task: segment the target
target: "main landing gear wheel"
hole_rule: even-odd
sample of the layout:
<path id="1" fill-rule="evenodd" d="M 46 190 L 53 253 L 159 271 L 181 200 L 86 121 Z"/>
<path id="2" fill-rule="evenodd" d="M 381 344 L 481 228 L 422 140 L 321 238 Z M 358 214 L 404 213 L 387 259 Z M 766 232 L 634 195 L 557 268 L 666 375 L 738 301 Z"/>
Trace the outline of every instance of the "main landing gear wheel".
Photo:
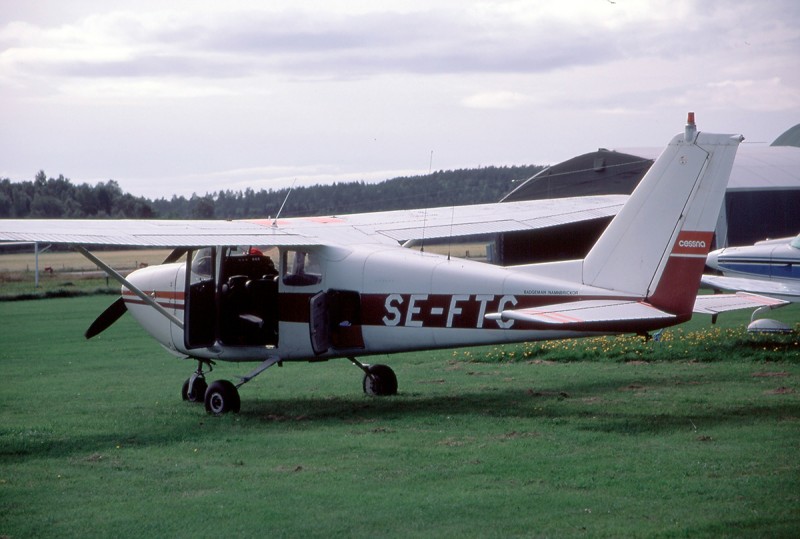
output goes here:
<path id="1" fill-rule="evenodd" d="M 240 410 L 240 399 L 237 388 L 230 381 L 224 380 L 217 380 L 212 383 L 205 392 L 205 408 L 207 412 L 216 415 L 221 415 L 230 412 L 238 413 Z"/>
<path id="2" fill-rule="evenodd" d="M 193 384 L 192 381 L 192 376 L 184 382 L 181 392 L 182 400 L 197 403 L 203 402 L 208 385 L 204 378 L 199 377 L 195 377 Z"/>
<path id="3" fill-rule="evenodd" d="M 366 367 L 363 382 L 363 389 L 366 394 L 372 396 L 388 396 L 397 394 L 397 389 L 398 385 L 396 376 L 393 370 L 386 365 L 378 364 Z"/>

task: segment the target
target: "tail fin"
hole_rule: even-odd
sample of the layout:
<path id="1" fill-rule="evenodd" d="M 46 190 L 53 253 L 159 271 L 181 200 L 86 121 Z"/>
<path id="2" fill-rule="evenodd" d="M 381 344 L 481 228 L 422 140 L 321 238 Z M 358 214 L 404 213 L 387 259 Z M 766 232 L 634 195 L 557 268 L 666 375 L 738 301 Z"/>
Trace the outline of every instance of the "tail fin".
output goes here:
<path id="1" fill-rule="evenodd" d="M 678 315 L 691 314 L 707 254 L 709 250 L 738 145 L 743 140 L 742 136 L 697 133 L 692 112 L 684 134 L 676 135 L 639 184 L 628 201 L 598 240 L 583 262 L 583 280 L 585 284 L 647 298 L 656 307 Z"/>

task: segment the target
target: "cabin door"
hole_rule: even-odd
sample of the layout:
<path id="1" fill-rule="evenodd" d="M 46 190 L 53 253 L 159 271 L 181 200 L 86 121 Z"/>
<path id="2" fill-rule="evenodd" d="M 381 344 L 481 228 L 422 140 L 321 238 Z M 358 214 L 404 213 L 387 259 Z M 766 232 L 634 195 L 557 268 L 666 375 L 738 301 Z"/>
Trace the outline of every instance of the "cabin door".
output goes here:
<path id="1" fill-rule="evenodd" d="M 215 276 L 216 270 L 216 248 L 206 248 L 189 251 L 187 258 L 184 315 L 184 343 L 187 349 L 207 347 L 214 345 L 216 338 L 217 317 Z"/>
<path id="2" fill-rule="evenodd" d="M 310 298 L 310 314 L 309 325 L 312 348 L 315 354 L 319 355 L 327 352 L 330 347 L 329 317 L 327 295 L 325 292 L 320 292 Z"/>

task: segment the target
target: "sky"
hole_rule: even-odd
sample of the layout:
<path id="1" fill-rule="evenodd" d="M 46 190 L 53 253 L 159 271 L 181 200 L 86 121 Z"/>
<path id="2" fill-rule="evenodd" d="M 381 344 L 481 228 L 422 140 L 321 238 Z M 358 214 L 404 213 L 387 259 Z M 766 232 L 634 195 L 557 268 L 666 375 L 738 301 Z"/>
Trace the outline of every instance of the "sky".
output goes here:
<path id="1" fill-rule="evenodd" d="M 795 0 L 496 0 L 359 0 L 227 1 L 0 0 L 0 178 L 31 181 L 40 169 L 52 178 L 62 174 L 76 183 L 116 180 L 124 191 L 150 198 L 199 195 L 222 190 L 267 189 L 345 181 L 373 181 L 440 170 L 489 166 L 553 164 L 599 148 L 663 147 L 684 126 L 687 111 L 695 111 L 699 130 L 745 134 L 747 144 L 768 143 L 800 121 L 800 3 Z"/>

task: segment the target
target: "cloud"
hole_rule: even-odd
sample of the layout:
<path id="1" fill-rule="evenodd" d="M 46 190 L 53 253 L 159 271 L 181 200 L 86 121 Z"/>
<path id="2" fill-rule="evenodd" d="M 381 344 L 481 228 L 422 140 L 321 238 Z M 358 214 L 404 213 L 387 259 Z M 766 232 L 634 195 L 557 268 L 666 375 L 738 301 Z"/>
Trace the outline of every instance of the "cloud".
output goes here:
<path id="1" fill-rule="evenodd" d="M 505 73 L 536 73 L 607 61 L 620 55 L 612 41 L 600 31 L 580 31 L 580 39 L 549 39 L 553 32 L 574 36 L 575 28 L 563 23 L 544 32 L 541 21 L 530 26 L 508 20 L 480 21 L 454 12 L 370 13 L 347 16 L 298 11 L 276 12 L 240 11 L 213 19 L 189 13 L 148 13 L 118 12 L 94 15 L 56 28 L 13 22 L 0 30 L 0 42 L 7 44 L 0 55 L 0 76 L 11 73 L 30 80 L 33 88 L 42 77 L 73 78 L 246 78 L 268 74 L 298 77 L 362 77 L 388 74 Z"/>
<path id="2" fill-rule="evenodd" d="M 483 109 L 510 109 L 523 105 L 532 101 L 531 97 L 521 93 L 509 91 L 498 91 L 496 92 L 485 92 L 474 94 L 463 99 L 462 103 L 465 107 Z"/>
<path id="3" fill-rule="evenodd" d="M 13 129 L 0 130 L 8 174 L 28 177 L 43 167 L 72 177 L 135 178 L 154 189 L 175 189 L 162 180 L 170 177 L 197 192 L 217 180 L 243 186 L 307 178 L 325 181 L 360 178 L 359 171 L 389 171 L 428 165 L 430 150 L 449 168 L 491 163 L 553 162 L 601 145 L 625 144 L 624 135 L 639 144 L 660 144 L 672 131 L 665 120 L 677 117 L 681 126 L 687 110 L 712 110 L 714 116 L 744 129 L 756 117 L 760 130 L 776 136 L 799 111 L 800 4 L 793 0 L 766 0 L 757 3 L 722 0 L 655 0 L 644 2 L 589 0 L 550 2 L 523 0 L 316 0 L 276 1 L 142 0 L 134 5 L 120 0 L 17 2 L 0 12 L 0 114 Z M 283 165 L 287 171 L 263 169 L 264 165 Z M 328 163 L 308 171 L 308 163 Z"/>
<path id="4" fill-rule="evenodd" d="M 796 109 L 800 106 L 800 89 L 786 85 L 779 76 L 767 79 L 757 80 L 750 79 L 730 80 L 712 82 L 707 85 L 707 90 L 711 97 L 712 103 L 719 109 L 724 110 L 733 108 L 756 111 L 776 111 Z"/>

